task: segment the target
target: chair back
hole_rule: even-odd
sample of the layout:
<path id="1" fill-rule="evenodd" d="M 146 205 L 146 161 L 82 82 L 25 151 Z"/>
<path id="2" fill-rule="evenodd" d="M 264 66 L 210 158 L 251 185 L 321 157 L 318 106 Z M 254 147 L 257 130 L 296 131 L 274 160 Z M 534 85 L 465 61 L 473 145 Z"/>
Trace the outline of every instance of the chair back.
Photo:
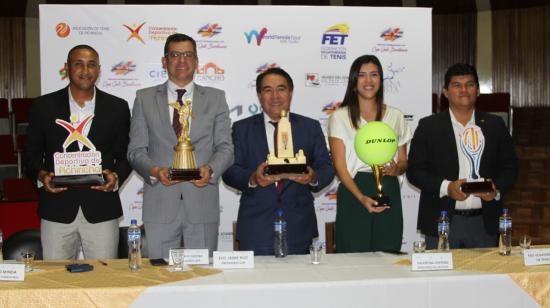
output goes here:
<path id="1" fill-rule="evenodd" d="M 41 243 L 40 232 L 39 230 L 31 229 L 26 229 L 15 233 L 10 236 L 4 241 L 3 250 L 3 255 L 5 260 L 21 260 L 21 253 L 28 250 L 34 252 L 36 260 L 42 260 L 43 256 Z"/>

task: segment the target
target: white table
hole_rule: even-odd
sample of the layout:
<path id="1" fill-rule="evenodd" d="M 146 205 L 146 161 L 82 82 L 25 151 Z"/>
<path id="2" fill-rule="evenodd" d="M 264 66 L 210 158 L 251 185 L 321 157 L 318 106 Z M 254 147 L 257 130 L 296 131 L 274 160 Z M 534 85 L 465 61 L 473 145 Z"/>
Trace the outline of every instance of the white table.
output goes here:
<path id="1" fill-rule="evenodd" d="M 305 307 L 309 308 L 336 307 L 446 307 L 496 307 L 503 308 L 540 307 L 537 303 L 505 274 L 472 273 L 455 271 L 423 272 L 412 272 L 408 266 L 394 265 L 394 261 L 408 257 L 379 253 L 363 253 L 359 254 L 340 254 L 324 255 L 321 265 L 310 265 L 308 255 L 297 255 L 279 259 L 264 256 L 255 258 L 255 268 L 246 270 L 226 270 L 221 274 L 157 286 L 149 288 L 134 301 L 132 307 L 156 307 L 172 305 L 176 307 L 247 307 Z"/>

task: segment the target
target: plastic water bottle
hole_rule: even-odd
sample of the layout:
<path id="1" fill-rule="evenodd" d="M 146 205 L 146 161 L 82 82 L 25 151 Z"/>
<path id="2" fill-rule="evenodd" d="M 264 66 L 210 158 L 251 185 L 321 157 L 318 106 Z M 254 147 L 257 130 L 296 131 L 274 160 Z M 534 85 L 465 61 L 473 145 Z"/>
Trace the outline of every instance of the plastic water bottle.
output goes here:
<path id="1" fill-rule="evenodd" d="M 438 219 L 438 251 L 445 252 L 450 250 L 449 241 L 450 226 L 450 222 L 448 217 L 447 215 L 447 211 L 441 211 L 441 215 Z"/>
<path id="2" fill-rule="evenodd" d="M 128 249 L 129 247 L 128 257 L 129 267 L 130 271 L 136 272 L 141 270 L 142 263 L 141 262 L 141 229 L 137 226 L 137 222 L 136 218 L 131 220 L 131 225 L 128 229 Z"/>
<path id="3" fill-rule="evenodd" d="M 274 223 L 274 249 L 275 257 L 277 258 L 286 257 L 288 249 L 287 246 L 287 239 L 286 222 L 283 217 L 283 210 L 278 208 L 277 212 L 277 216 Z"/>
<path id="4" fill-rule="evenodd" d="M 499 219 L 499 254 L 505 256 L 511 255 L 511 247 L 512 225 L 512 219 L 507 208 L 504 208 L 502 215 Z"/>

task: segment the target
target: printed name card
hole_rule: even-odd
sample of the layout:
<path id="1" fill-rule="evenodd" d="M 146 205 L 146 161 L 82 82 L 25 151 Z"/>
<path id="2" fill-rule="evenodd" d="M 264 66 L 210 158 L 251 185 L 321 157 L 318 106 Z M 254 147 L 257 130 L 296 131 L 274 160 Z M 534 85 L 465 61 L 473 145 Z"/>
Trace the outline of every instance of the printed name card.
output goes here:
<path id="1" fill-rule="evenodd" d="M 213 268 L 232 269 L 237 269 L 254 268 L 254 255 L 253 251 L 215 251 L 213 254 Z"/>
<path id="2" fill-rule="evenodd" d="M 25 272 L 25 268 L 24 264 L 20 264 L 12 263 L 14 264 L 6 263 L 0 263 L 0 281 L 24 281 Z"/>
<path id="3" fill-rule="evenodd" d="M 452 252 L 446 253 L 414 253 L 412 256 L 412 271 L 425 271 L 448 270 L 453 270 L 453 263 Z"/>
<path id="4" fill-rule="evenodd" d="M 540 265 L 550 264 L 550 248 L 545 248 L 543 249 L 528 249 L 524 250 L 524 262 L 525 266 L 529 266 Z"/>
<path id="5" fill-rule="evenodd" d="M 209 263 L 209 250 L 207 249 L 184 249 L 184 257 L 183 263 L 186 265 L 208 265 Z"/>

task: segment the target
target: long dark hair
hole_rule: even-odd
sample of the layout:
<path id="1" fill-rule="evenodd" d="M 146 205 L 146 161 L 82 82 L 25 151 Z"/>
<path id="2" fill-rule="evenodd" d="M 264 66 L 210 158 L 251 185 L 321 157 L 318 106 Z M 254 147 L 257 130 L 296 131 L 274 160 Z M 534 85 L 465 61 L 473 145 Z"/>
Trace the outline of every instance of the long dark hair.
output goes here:
<path id="1" fill-rule="evenodd" d="M 379 121 L 382 119 L 383 103 L 384 99 L 383 76 L 383 71 L 382 66 L 378 58 L 373 55 L 364 55 L 359 57 L 352 63 L 349 74 L 346 92 L 341 107 L 348 106 L 349 114 L 352 124 L 355 129 L 359 129 L 360 117 L 359 102 L 356 88 L 360 70 L 362 65 L 365 64 L 372 63 L 376 65 L 378 69 L 380 77 L 380 87 L 376 95 L 376 101 L 377 109 L 376 120 Z"/>

